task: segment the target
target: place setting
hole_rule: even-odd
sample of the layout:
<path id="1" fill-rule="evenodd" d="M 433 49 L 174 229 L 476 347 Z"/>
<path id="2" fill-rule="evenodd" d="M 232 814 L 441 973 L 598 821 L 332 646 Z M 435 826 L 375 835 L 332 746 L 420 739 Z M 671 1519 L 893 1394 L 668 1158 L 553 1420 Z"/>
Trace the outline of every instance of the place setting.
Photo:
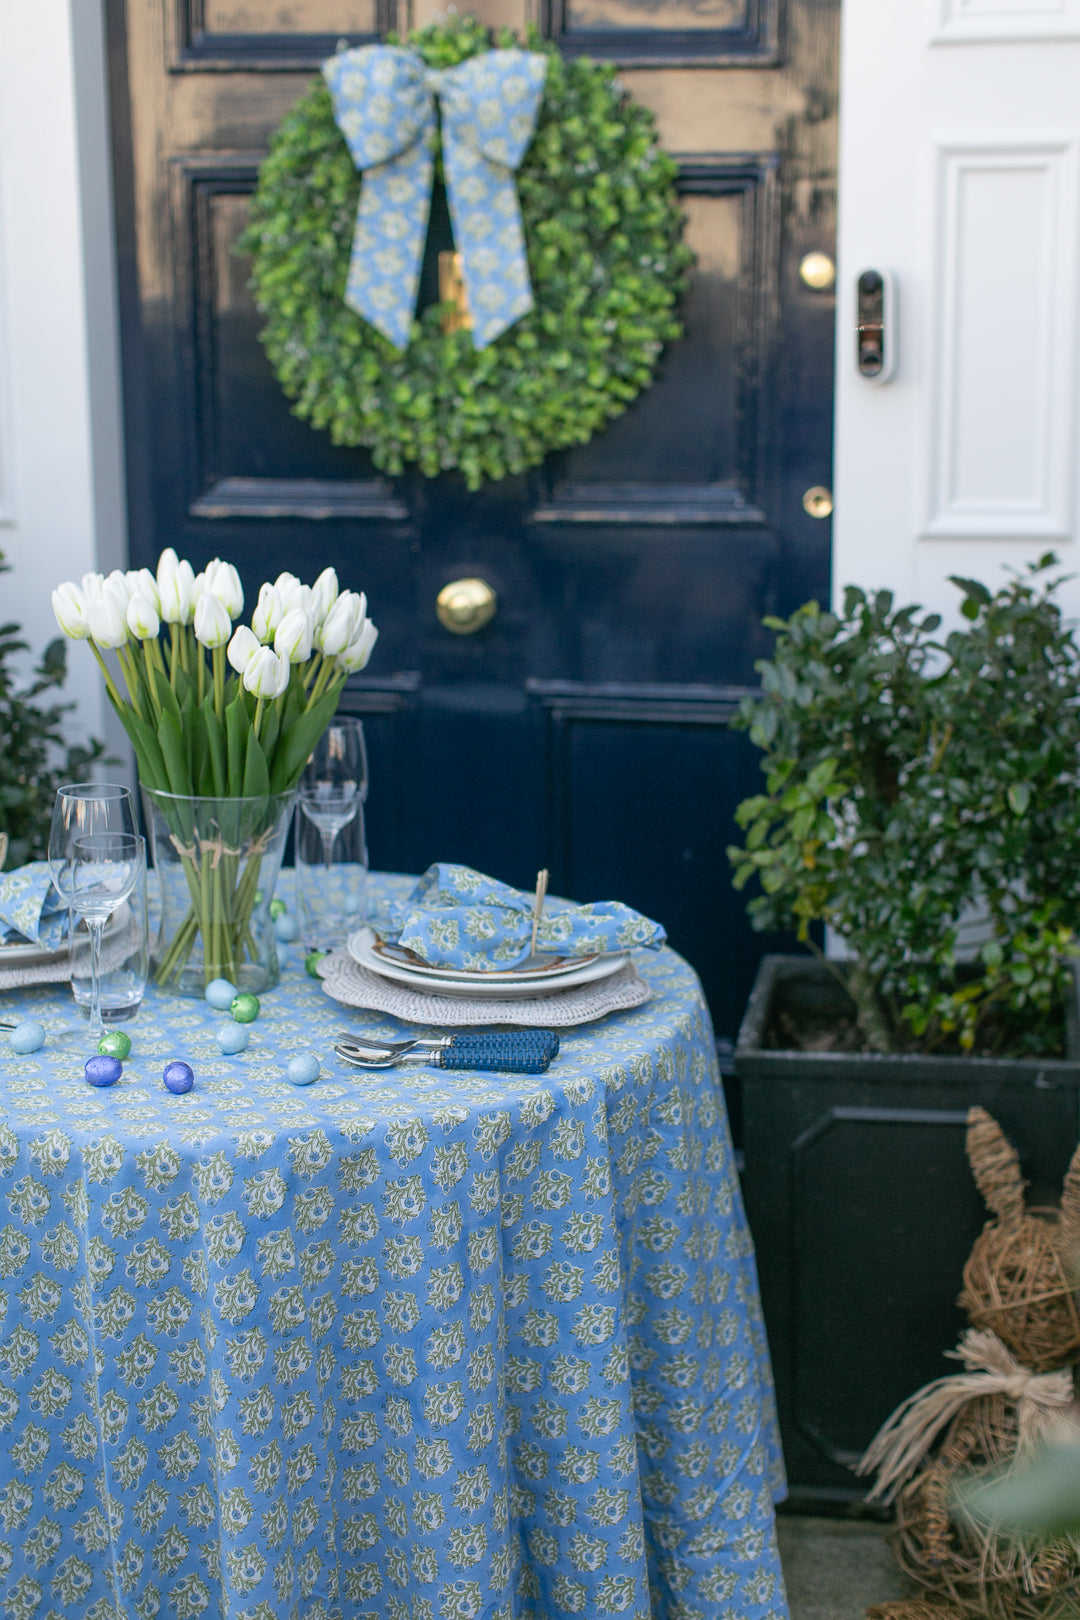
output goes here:
<path id="1" fill-rule="evenodd" d="M 643 1005 L 652 992 L 631 957 L 635 947 L 658 951 L 666 936 L 661 926 L 618 902 L 577 905 L 548 895 L 548 871 L 541 869 L 532 895 L 464 866 L 437 862 L 422 876 L 409 896 L 387 907 L 317 963 L 325 993 L 347 1006 L 387 1013 L 403 1021 L 448 1029 L 496 1025 L 532 1029 L 568 1028 L 593 1022 L 614 1012 Z"/>

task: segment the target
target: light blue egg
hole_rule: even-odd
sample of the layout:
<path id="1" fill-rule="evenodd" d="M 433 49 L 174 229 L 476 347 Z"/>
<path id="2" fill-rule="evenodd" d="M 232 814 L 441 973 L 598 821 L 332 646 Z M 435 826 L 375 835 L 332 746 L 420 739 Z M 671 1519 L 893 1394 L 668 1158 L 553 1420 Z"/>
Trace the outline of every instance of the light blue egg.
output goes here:
<path id="1" fill-rule="evenodd" d="M 297 1086 L 305 1086 L 311 1084 L 319 1077 L 320 1069 L 320 1063 L 318 1057 L 312 1053 L 305 1053 L 292 1058 L 287 1065 L 286 1076 L 290 1083 Z"/>
<path id="2" fill-rule="evenodd" d="M 217 1010 L 228 1011 L 237 993 L 236 987 L 224 978 L 217 978 L 209 983 L 206 987 L 204 993 L 206 1001 Z"/>
<path id="3" fill-rule="evenodd" d="M 9 1043 L 16 1053 L 23 1055 L 32 1054 L 44 1046 L 46 1039 L 45 1029 L 39 1022 L 31 1020 L 22 1021 L 10 1034 Z"/>
<path id="4" fill-rule="evenodd" d="M 225 1055 L 236 1055 L 246 1050 L 250 1040 L 250 1032 L 248 1027 L 232 1022 L 228 1022 L 221 1025 L 216 1032 L 216 1038 L 220 1051 Z"/>
<path id="5" fill-rule="evenodd" d="M 283 913 L 274 920 L 274 932 L 277 940 L 283 943 L 291 943 L 299 937 L 299 924 L 296 918 L 288 913 Z"/>

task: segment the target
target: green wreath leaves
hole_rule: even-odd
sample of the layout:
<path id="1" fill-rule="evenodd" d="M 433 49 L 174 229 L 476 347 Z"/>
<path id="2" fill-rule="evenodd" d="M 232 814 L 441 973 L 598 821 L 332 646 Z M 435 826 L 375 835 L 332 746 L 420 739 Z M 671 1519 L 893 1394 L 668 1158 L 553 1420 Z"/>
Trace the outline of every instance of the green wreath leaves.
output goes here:
<path id="1" fill-rule="evenodd" d="M 552 45 L 531 34 L 527 46 L 551 56 L 536 132 L 516 177 L 536 307 L 486 349 L 476 352 L 468 331 L 442 333 L 438 303 L 419 313 L 408 348 L 401 353 L 342 301 L 361 181 L 333 117 L 330 96 L 321 77 L 279 126 L 261 171 L 240 249 L 253 256 L 252 287 L 266 322 L 260 336 L 277 377 L 298 415 L 330 433 L 334 444 L 369 447 L 376 467 L 395 475 L 413 461 L 427 477 L 458 467 L 470 489 L 538 464 L 548 452 L 588 441 L 650 384 L 663 344 L 682 335 L 675 309 L 693 256 L 681 241 L 682 217 L 675 191 L 675 163 L 657 146 L 653 115 L 618 88 L 612 68 L 581 58 L 565 62 Z M 430 67 L 449 67 L 491 46 L 489 33 L 474 17 L 454 17 L 408 36 Z M 505 31 L 497 45 L 518 43 Z"/>

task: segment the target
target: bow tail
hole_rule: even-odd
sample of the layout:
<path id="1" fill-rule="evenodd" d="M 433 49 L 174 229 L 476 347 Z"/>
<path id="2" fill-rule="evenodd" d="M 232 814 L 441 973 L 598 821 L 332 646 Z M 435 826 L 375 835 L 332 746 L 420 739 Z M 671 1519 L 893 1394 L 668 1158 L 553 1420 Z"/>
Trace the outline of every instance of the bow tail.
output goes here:
<path id="1" fill-rule="evenodd" d="M 396 349 L 406 349 L 416 305 L 428 220 L 434 163 L 425 141 L 421 141 L 392 159 L 364 170 L 344 301 L 381 332 Z"/>
<path id="2" fill-rule="evenodd" d="M 533 308 L 522 222 L 513 170 L 493 161 L 462 141 L 453 139 L 444 124 L 444 163 L 448 200 L 455 241 L 462 257 L 462 271 L 475 349 L 486 348 L 510 326 Z"/>

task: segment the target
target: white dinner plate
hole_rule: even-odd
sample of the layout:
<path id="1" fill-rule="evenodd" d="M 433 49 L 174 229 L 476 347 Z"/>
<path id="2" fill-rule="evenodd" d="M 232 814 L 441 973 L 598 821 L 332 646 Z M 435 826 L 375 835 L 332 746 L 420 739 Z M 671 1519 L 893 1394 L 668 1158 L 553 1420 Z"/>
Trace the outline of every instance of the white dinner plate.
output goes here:
<path id="1" fill-rule="evenodd" d="M 390 981 L 444 995 L 493 998 L 534 997 L 601 980 L 618 972 L 628 960 L 628 952 L 607 953 L 582 959 L 558 959 L 547 966 L 482 972 L 438 967 L 423 963 L 412 963 L 383 946 L 369 927 L 351 935 L 347 943 L 348 952 L 358 964 Z"/>

